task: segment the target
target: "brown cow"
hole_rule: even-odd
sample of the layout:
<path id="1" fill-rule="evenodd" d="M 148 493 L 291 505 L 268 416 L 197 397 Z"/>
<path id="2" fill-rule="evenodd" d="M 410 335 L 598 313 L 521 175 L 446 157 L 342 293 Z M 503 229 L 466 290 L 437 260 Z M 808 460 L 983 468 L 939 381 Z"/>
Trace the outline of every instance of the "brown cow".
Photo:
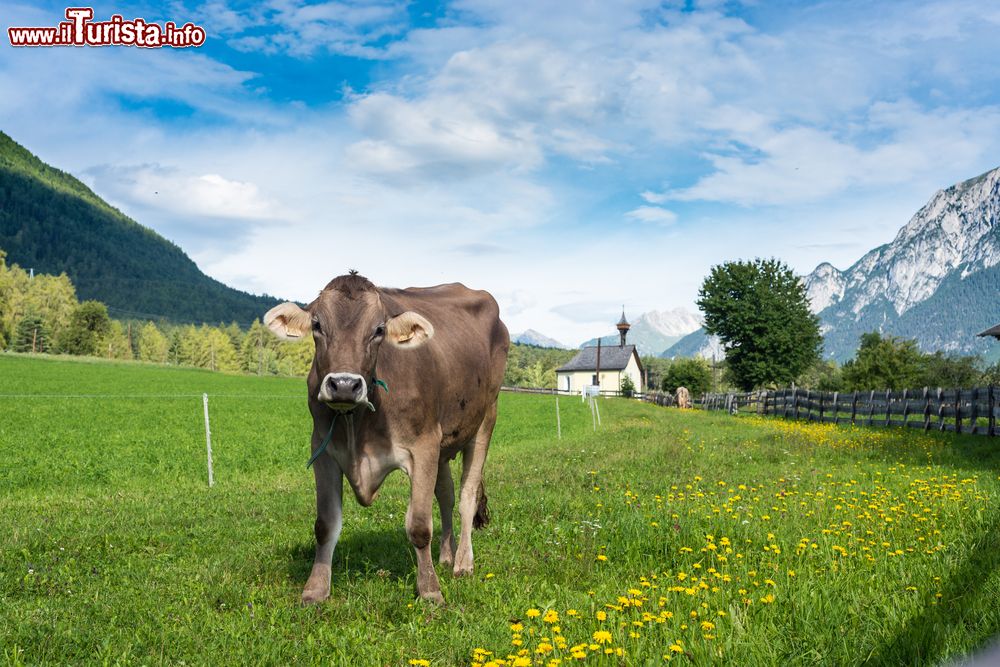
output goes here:
<path id="1" fill-rule="evenodd" d="M 312 334 L 317 348 L 308 378 L 309 406 L 313 418 L 312 447 L 317 500 L 316 547 L 313 569 L 302 594 L 303 603 L 319 602 L 330 596 L 332 555 L 342 528 L 342 479 L 346 477 L 360 505 L 370 506 L 387 474 L 401 468 L 411 479 L 411 495 L 405 523 L 407 535 L 417 554 L 417 593 L 426 600 L 443 602 L 431 555 L 433 496 L 438 498 L 442 527 L 439 560 L 460 576 L 473 572 L 472 529 L 488 522 L 482 471 L 497 416 L 497 400 L 505 368 L 510 339 L 494 300 L 488 292 L 471 290 L 457 283 L 427 288 L 386 289 L 353 272 L 333 279 L 305 310 L 290 302 L 275 307 L 265 315 L 265 323 L 280 339 L 293 340 Z M 461 452 L 463 464 L 459 508 L 462 529 L 457 549 L 452 530 L 455 490 L 448 462 Z"/>

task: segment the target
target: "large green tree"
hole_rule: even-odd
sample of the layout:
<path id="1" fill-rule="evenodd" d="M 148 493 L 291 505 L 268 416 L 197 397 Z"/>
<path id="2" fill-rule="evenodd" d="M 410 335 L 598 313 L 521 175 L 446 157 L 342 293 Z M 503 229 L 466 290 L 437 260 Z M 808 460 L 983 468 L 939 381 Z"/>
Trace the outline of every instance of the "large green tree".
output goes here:
<path id="1" fill-rule="evenodd" d="M 744 391 L 763 386 L 788 384 L 819 357 L 822 347 L 818 318 L 811 312 L 803 284 L 788 266 L 777 259 L 757 259 L 750 261 L 731 262 L 714 266 L 700 289 L 698 303 L 705 316 L 705 330 L 722 340 L 731 379 Z"/>

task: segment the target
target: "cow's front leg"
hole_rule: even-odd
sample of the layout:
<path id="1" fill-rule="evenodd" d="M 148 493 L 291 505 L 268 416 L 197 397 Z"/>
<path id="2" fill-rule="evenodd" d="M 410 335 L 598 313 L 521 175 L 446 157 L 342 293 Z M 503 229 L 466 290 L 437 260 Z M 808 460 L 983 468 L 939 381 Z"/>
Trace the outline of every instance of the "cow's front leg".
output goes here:
<path id="1" fill-rule="evenodd" d="M 441 530 L 439 562 L 450 567 L 453 565 L 456 544 L 453 529 L 453 514 L 455 499 L 455 490 L 448 457 L 441 457 L 439 461 L 435 487 L 435 495 L 438 502 L 441 519 Z"/>
<path id="2" fill-rule="evenodd" d="M 305 605 L 320 602 L 329 597 L 331 588 L 331 564 L 334 551 L 342 529 L 342 499 L 343 477 L 340 466 L 327 452 L 318 457 L 314 463 L 314 473 L 316 485 L 317 516 L 314 527 L 316 543 L 314 562 L 311 573 L 302 594 L 302 601 Z"/>
<path id="3" fill-rule="evenodd" d="M 444 603 L 431 554 L 433 500 L 438 470 L 438 457 L 437 446 L 431 448 L 415 448 L 417 453 L 413 457 L 410 473 L 411 491 L 409 506 L 406 515 L 406 530 L 408 538 L 415 550 L 417 563 L 417 592 L 422 599 L 438 603 Z M 427 449 L 434 449 L 433 453 L 425 453 Z"/>

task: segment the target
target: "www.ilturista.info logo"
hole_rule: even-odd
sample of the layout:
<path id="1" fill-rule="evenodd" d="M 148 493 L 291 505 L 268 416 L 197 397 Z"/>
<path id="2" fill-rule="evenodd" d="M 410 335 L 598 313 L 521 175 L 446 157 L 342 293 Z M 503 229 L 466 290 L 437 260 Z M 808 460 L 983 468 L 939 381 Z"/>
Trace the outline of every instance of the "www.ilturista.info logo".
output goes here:
<path id="1" fill-rule="evenodd" d="M 133 46 L 147 48 L 172 47 L 179 48 L 201 46 L 206 41 L 206 30 L 189 22 L 179 27 L 171 20 L 162 25 L 147 22 L 141 18 L 126 20 L 116 13 L 107 21 L 93 22 L 94 10 L 88 7 L 72 7 L 65 10 L 66 20 L 53 27 L 9 27 L 8 34 L 10 45 L 17 47 L 87 46 Z"/>

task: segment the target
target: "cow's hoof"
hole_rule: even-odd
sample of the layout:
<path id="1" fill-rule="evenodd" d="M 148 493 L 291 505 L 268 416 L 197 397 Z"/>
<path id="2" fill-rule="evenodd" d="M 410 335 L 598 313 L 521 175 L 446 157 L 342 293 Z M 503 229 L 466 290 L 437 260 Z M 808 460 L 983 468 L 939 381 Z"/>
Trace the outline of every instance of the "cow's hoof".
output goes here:
<path id="1" fill-rule="evenodd" d="M 449 568 L 453 567 L 453 557 L 449 554 L 443 554 L 443 552 L 439 558 L 439 564 L 443 565 Z"/>
<path id="2" fill-rule="evenodd" d="M 421 593 L 420 598 L 425 601 L 435 604 L 442 605 L 445 603 L 444 597 L 440 591 L 431 591 L 429 592 Z"/>
<path id="3" fill-rule="evenodd" d="M 469 566 L 468 567 L 462 566 L 464 567 L 456 567 L 453 572 L 454 577 L 462 577 L 471 575 L 473 572 L 473 567 Z"/>
<path id="4" fill-rule="evenodd" d="M 320 589 L 306 588 L 303 592 L 301 598 L 301 603 L 304 605 L 311 605 L 320 603 L 329 598 L 330 594 L 329 590 L 324 591 Z"/>

